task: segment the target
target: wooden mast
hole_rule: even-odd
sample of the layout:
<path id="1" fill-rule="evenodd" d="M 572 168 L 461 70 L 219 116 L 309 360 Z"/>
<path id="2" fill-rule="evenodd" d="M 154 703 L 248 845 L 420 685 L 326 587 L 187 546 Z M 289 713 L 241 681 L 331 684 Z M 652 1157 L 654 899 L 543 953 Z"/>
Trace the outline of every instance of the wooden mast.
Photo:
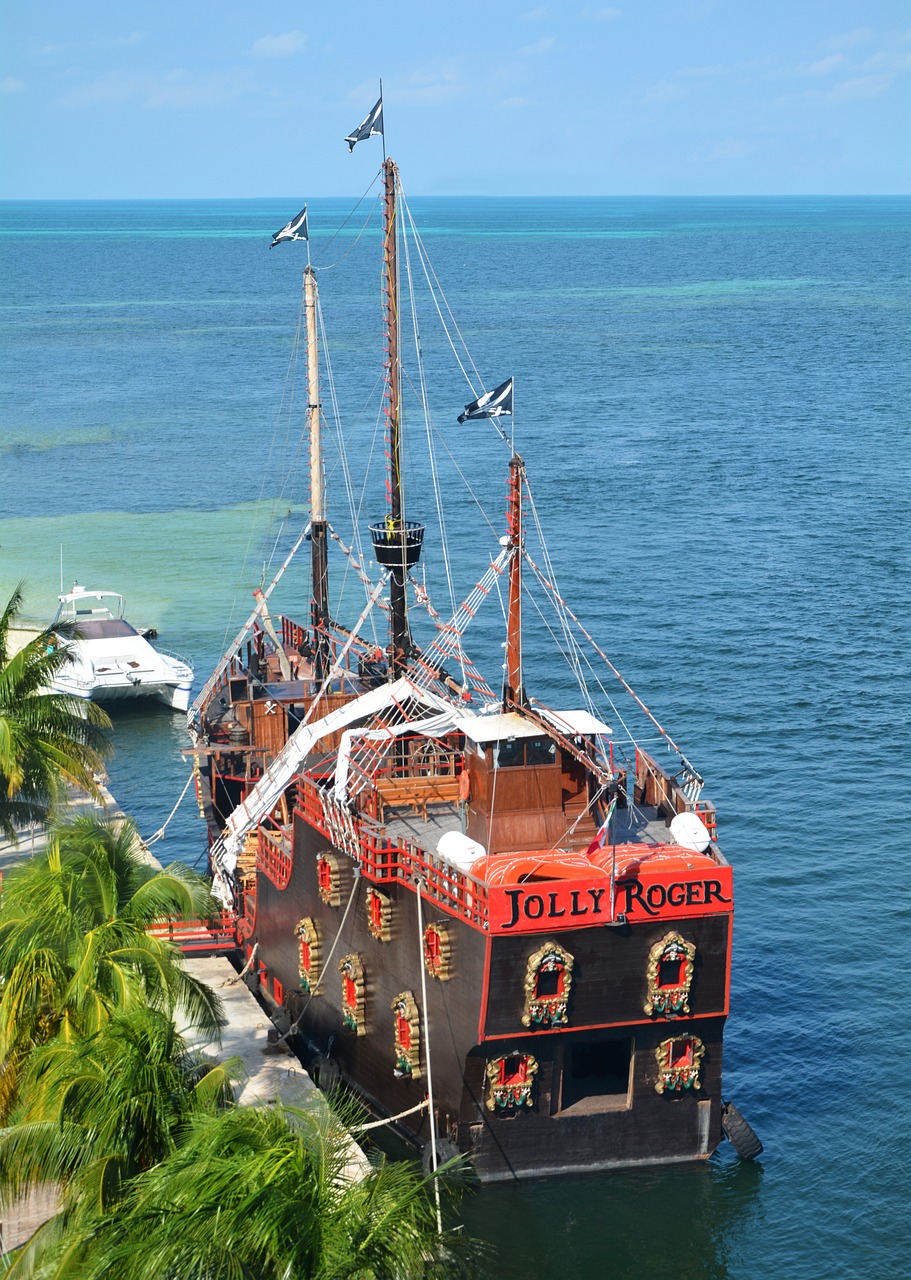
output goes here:
<path id="1" fill-rule="evenodd" d="M 318 291 L 315 272 L 309 263 L 304 272 L 304 285 L 308 365 L 308 402 L 310 452 L 312 601 L 311 606 L 311 620 L 314 638 L 314 674 L 319 681 L 324 679 L 329 667 L 327 537 L 327 524 L 325 518 L 321 448 L 319 376 L 316 308 Z"/>
<path id="2" fill-rule="evenodd" d="M 507 537 L 510 550 L 508 593 L 506 654 L 503 693 L 504 708 L 509 705 L 524 706 L 526 701 L 522 665 L 522 614 L 521 601 L 522 579 L 521 571 L 524 540 L 522 513 L 522 494 L 524 479 L 524 461 L 517 453 L 510 458 L 509 469 L 507 509 Z"/>
<path id="3" fill-rule="evenodd" d="M 391 540 L 401 546 L 401 553 L 390 572 L 390 641 L 389 672 L 393 679 L 405 669 L 410 648 L 405 588 L 406 560 L 403 513 L 404 500 L 401 459 L 401 371 L 399 345 L 399 309 L 396 193 L 397 169 L 392 159 L 386 159 L 383 164 L 385 184 L 384 220 L 384 254 L 386 285 L 386 317 L 388 368 L 388 401 L 389 463 L 387 529 Z"/>

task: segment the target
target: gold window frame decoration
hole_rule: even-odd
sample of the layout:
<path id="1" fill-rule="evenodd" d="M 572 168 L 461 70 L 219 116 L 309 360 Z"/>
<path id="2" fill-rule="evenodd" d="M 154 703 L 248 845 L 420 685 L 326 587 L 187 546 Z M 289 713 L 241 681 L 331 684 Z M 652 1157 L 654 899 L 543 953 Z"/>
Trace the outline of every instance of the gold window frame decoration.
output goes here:
<path id="1" fill-rule="evenodd" d="M 696 1036 L 679 1036 L 666 1039 L 654 1050 L 659 1074 L 654 1090 L 660 1094 L 667 1092 L 681 1094 L 686 1091 L 701 1089 L 701 1066 L 705 1051 L 704 1043 Z"/>
<path id="2" fill-rule="evenodd" d="M 452 959 L 453 941 L 451 925 L 445 921 L 434 921 L 426 926 L 423 936 L 423 956 L 425 968 L 430 976 L 441 981 L 446 981 L 452 977 Z M 432 946 L 430 941 L 433 936 L 437 939 L 436 949 Z"/>
<path id="3" fill-rule="evenodd" d="M 532 1054 L 514 1053 L 500 1056 L 489 1061 L 486 1067 L 486 1075 L 488 1083 L 488 1093 L 486 1104 L 489 1111 L 502 1113 L 534 1108 L 535 1079 L 538 1071 L 537 1061 Z M 513 1059 L 517 1060 L 519 1067 L 518 1071 L 506 1076 L 506 1064 Z"/>
<path id="4" fill-rule="evenodd" d="M 421 1077 L 420 1060 L 420 1016 L 414 997 L 409 990 L 396 996 L 391 1003 L 390 1007 L 394 1015 L 395 1061 L 394 1075 L 399 1078 L 404 1077 L 415 1079 Z"/>
<path id="5" fill-rule="evenodd" d="M 298 953 L 300 989 L 307 994 L 315 994 L 321 971 L 321 944 L 317 925 L 313 917 L 305 917 L 297 925 L 294 932 L 298 940 Z"/>
<path id="6" fill-rule="evenodd" d="M 690 1013 L 689 997 L 693 978 L 696 946 L 675 932 L 670 932 L 660 941 L 654 944 L 649 952 L 646 972 L 648 993 L 644 1007 L 645 1014 L 672 1019 Z M 663 986 L 659 983 L 662 963 L 673 961 L 680 963 L 683 967 L 682 982 L 669 986 Z"/>
<path id="7" fill-rule="evenodd" d="M 338 963 L 338 969 L 342 979 L 342 996 L 343 1030 L 361 1037 L 366 1036 L 366 982 L 363 962 L 356 952 L 342 958 Z"/>
<path id="8" fill-rule="evenodd" d="M 341 897 L 341 863 L 339 857 L 331 851 L 326 851 L 318 854 L 316 862 L 317 889 L 320 898 L 325 904 L 335 908 L 340 907 Z"/>
<path id="9" fill-rule="evenodd" d="M 548 941 L 528 958 L 524 983 L 525 1007 L 521 1022 L 526 1027 L 547 1028 L 568 1025 L 568 1006 L 572 985 L 574 956 L 556 942 Z M 551 995 L 538 995 L 538 984 L 540 975 L 557 971 L 559 978 L 558 991 Z"/>
<path id="10" fill-rule="evenodd" d="M 390 897 L 371 886 L 367 889 L 366 900 L 367 922 L 368 929 L 372 937 L 379 941 L 390 942 L 392 935 L 391 925 L 392 917 L 392 902 Z"/>

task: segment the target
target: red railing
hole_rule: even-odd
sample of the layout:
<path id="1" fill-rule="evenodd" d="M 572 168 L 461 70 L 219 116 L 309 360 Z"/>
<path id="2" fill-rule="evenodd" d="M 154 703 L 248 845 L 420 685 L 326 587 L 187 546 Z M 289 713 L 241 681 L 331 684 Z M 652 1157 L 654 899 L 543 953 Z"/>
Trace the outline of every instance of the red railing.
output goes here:
<path id="1" fill-rule="evenodd" d="M 159 920 L 148 926 L 146 931 L 150 936 L 169 941 L 179 946 L 183 954 L 225 954 L 237 948 L 236 918 L 233 912 L 225 910 L 209 921 L 196 918 Z"/>
<path id="2" fill-rule="evenodd" d="M 257 851 L 257 870 L 266 875 L 279 890 L 285 890 L 289 883 L 293 864 L 291 838 L 280 830 L 272 830 L 260 825 L 258 830 Z"/>
<path id="3" fill-rule="evenodd" d="M 488 928 L 488 897 L 485 885 L 410 842 L 392 842 L 382 828 L 337 804 L 308 777 L 300 776 L 297 781 L 297 797 L 295 812 L 312 827 L 324 834 L 334 845 L 357 863 L 363 875 L 375 883 L 399 881 L 416 890 L 416 881 L 422 881 L 422 894 L 442 909 L 482 929 Z"/>

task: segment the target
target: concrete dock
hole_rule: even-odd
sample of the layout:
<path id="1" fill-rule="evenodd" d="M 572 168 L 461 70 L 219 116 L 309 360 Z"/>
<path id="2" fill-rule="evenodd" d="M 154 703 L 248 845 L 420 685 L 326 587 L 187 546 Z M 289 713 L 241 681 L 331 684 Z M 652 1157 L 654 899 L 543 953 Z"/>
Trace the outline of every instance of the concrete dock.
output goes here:
<path id="1" fill-rule="evenodd" d="M 282 1045 L 269 1045 L 268 1034 L 274 1025 L 226 957 L 190 958 L 185 960 L 186 970 L 213 989 L 223 1002 L 227 1019 L 220 1046 L 193 1037 L 191 1033 L 183 1032 L 193 1048 L 220 1060 L 236 1057 L 242 1061 L 244 1074 L 235 1091 L 235 1101 L 243 1107 L 280 1104 L 305 1109 L 316 1106 L 327 1107 L 326 1101 L 296 1057 Z M 344 1176 L 353 1180 L 362 1177 L 370 1170 L 369 1160 L 353 1139 L 348 1139 L 349 1157 Z"/>

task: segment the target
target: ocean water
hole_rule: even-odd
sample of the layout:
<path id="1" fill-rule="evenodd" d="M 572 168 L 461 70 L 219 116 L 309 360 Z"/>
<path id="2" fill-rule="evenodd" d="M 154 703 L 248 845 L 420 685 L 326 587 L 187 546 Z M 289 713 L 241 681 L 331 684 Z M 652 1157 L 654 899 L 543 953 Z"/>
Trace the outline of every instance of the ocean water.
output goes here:
<path id="1" fill-rule="evenodd" d="M 486 1188 L 467 1205 L 467 1226 L 499 1246 L 505 1276 L 564 1274 L 660 1280 L 907 1276 L 911 1270 L 907 1177 L 909 1024 L 904 979 L 908 941 L 909 202 L 903 199 L 791 199 L 413 200 L 415 222 L 486 386 L 516 376 L 516 433 L 562 594 L 707 779 L 737 886 L 732 1008 L 725 1044 L 725 1087 L 766 1144 L 759 1162 L 742 1166 L 726 1143 L 708 1164 Z M 30 614 L 50 618 L 61 577 L 123 591 L 134 623 L 158 626 L 161 645 L 191 654 L 203 679 L 307 518 L 301 433 L 305 400 L 292 359 L 305 251 L 299 244 L 268 252 L 269 235 L 299 209 L 298 202 L 15 203 L 2 206 L 2 398 L 0 402 L 0 589 L 26 577 Z M 381 364 L 379 236 L 369 203 L 312 201 L 312 243 L 359 521 L 382 514 Z M 454 594 L 460 599 L 481 573 L 503 524 L 506 450 L 489 426 L 454 423 L 471 394 L 442 336 L 422 323 L 439 488 L 445 496 Z M 111 788 L 147 836 L 161 827 L 187 780 L 182 719 L 161 708 L 117 713 Z M 550 659 L 546 621 L 526 608 L 528 685 L 545 701 L 572 699 L 571 683 Z M 448 612 L 429 466 L 416 462 L 407 475 L 411 511 L 428 517 L 427 582 L 440 613 Z M 205 842 L 190 793 L 155 849 L 163 860 L 200 858 Z M 332 525 L 351 538 L 341 453 L 331 430 L 326 460 Z M 495 600 L 467 639 L 496 681 L 500 630 Z M 308 571 L 295 562 L 275 596 L 278 608 L 305 618 Z M 359 610 L 356 579 L 335 551 L 332 581 L 350 618 Z M 405 415 L 411 439 L 426 435 L 411 380 Z"/>

